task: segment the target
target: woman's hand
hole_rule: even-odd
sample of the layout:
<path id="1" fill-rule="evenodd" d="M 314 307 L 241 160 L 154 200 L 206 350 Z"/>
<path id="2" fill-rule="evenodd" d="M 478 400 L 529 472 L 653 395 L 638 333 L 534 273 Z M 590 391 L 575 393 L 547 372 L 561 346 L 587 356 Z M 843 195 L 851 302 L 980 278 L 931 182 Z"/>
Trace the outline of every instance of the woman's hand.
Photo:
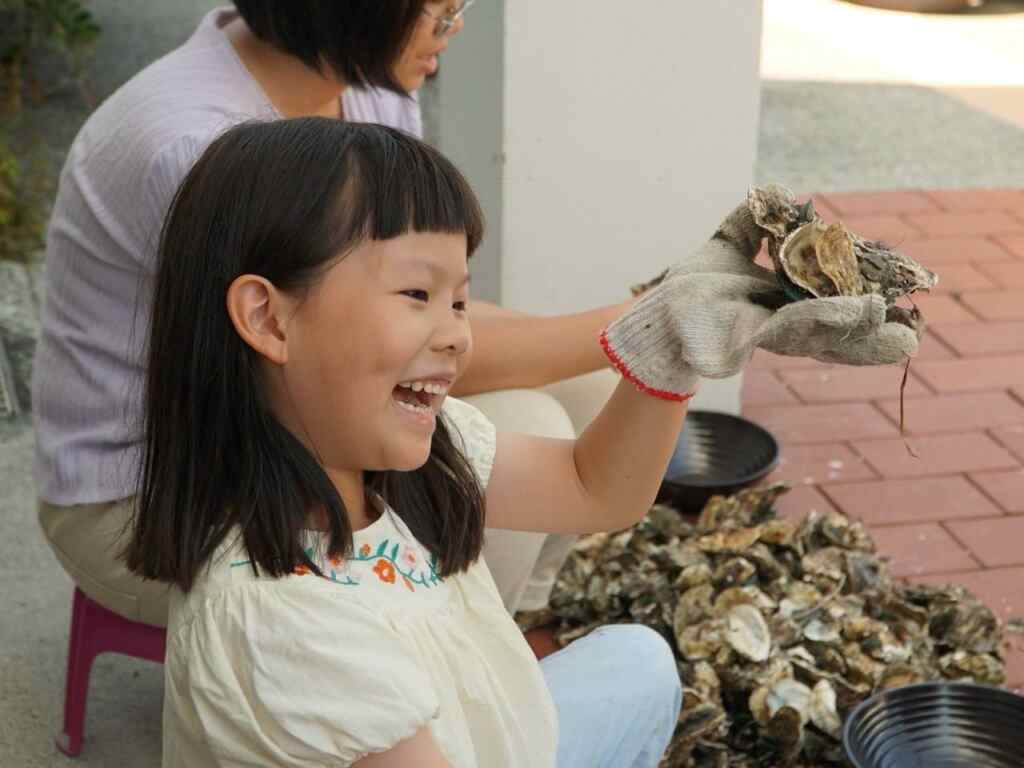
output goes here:
<path id="1" fill-rule="evenodd" d="M 917 353 L 918 334 L 903 324 L 885 322 L 886 306 L 882 297 L 874 295 L 806 300 L 788 303 L 772 272 L 754 263 L 764 232 L 755 223 L 745 203 L 741 205 L 724 221 L 710 241 L 670 269 L 662 282 L 642 296 L 634 308 L 609 326 L 602 336 L 602 346 L 620 372 L 644 390 L 669 399 L 680 399 L 692 391 L 699 377 L 724 378 L 739 372 L 757 347 L 780 354 L 855 365 L 893 364 Z"/>

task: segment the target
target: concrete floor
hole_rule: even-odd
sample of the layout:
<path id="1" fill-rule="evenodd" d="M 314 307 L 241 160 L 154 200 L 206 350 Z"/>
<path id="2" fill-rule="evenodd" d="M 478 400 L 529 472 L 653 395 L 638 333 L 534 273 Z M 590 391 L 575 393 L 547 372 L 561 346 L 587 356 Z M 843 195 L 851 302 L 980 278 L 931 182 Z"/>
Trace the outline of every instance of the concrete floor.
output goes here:
<path id="1" fill-rule="evenodd" d="M 87 746 L 80 759 L 71 761 L 58 754 L 51 740 L 60 723 L 72 585 L 39 535 L 34 512 L 34 487 L 30 476 L 32 436 L 27 428 L 14 437 L 8 436 L 0 451 L 0 488 L 4 488 L 4 500 L 0 505 L 0 604 L 4 608 L 0 625 L 0 765 L 4 768 L 49 768 L 53 766 L 129 767 L 159 766 L 162 669 L 157 665 L 117 656 L 101 656 L 94 665 L 87 714 Z"/>

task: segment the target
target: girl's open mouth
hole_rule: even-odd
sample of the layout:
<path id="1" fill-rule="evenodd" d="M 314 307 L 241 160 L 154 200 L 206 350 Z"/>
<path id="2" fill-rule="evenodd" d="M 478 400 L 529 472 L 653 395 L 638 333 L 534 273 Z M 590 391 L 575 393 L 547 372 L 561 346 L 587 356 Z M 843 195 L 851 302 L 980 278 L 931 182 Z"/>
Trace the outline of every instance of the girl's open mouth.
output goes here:
<path id="1" fill-rule="evenodd" d="M 401 383 L 395 387 L 392 396 L 396 403 L 400 408 L 418 416 L 432 418 L 437 413 L 450 385 L 446 382 L 416 380 Z"/>

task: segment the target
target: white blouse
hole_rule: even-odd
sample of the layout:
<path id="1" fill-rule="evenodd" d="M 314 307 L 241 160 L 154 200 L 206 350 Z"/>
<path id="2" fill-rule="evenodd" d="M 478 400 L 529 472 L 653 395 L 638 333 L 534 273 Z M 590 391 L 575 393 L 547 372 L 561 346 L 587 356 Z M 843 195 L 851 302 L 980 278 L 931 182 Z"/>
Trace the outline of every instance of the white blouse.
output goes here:
<path id="1" fill-rule="evenodd" d="M 347 560 L 328 559 L 322 534 L 308 532 L 308 551 L 327 578 L 301 571 L 281 579 L 255 575 L 239 536 L 222 546 L 191 592 L 172 596 L 166 660 L 163 743 L 163 768 L 348 766 L 371 753 L 386 751 L 426 726 L 452 768 L 547 768 L 554 765 L 557 740 L 557 714 L 535 657 L 503 605 L 483 558 L 463 573 L 441 579 L 429 552 L 414 538 L 398 514 L 389 508 L 372 525 L 354 533 L 354 554 Z M 485 487 L 494 457 L 494 428 L 476 408 L 448 398 L 444 415 Z"/>

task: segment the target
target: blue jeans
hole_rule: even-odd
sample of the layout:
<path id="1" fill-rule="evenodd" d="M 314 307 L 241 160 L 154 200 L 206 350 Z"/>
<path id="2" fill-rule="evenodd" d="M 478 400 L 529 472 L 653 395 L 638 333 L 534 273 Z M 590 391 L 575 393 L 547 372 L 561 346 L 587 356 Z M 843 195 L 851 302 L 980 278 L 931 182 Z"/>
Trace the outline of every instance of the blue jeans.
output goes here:
<path id="1" fill-rule="evenodd" d="M 681 709 L 682 692 L 677 669 L 672 652 L 665 640 L 655 631 L 639 625 L 615 625 L 600 628 L 541 661 L 541 667 L 558 712 L 559 724 L 557 768 L 656 768 L 672 736 Z"/>

